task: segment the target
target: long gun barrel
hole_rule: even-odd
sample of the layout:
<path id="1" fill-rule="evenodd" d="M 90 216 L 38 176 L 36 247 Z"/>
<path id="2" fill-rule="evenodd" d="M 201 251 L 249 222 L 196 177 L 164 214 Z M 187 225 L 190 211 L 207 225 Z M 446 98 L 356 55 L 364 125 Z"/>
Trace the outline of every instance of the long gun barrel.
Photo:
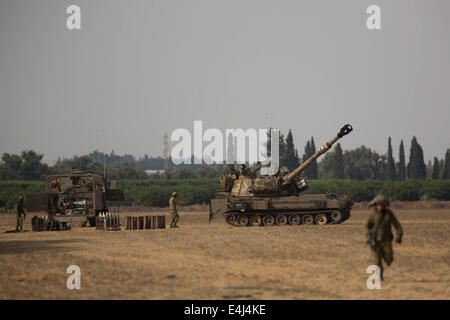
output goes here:
<path id="1" fill-rule="evenodd" d="M 327 142 L 319 148 L 319 150 L 309 158 L 293 171 L 287 175 L 283 179 L 282 186 L 288 185 L 292 180 L 321 155 L 327 152 L 337 140 L 350 133 L 353 129 L 351 125 L 347 124 L 341 128 L 338 134 L 331 140 Z"/>

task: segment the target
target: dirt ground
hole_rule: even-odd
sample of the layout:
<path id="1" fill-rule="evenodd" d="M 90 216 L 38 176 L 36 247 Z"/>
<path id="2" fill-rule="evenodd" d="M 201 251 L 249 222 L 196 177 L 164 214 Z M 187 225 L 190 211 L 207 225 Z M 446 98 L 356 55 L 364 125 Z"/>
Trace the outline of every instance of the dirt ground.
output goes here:
<path id="1" fill-rule="evenodd" d="M 352 217 L 341 225 L 240 228 L 227 225 L 221 216 L 208 225 L 208 212 L 181 211 L 180 229 L 143 230 L 139 231 L 98 231 L 93 228 L 74 228 L 70 231 L 48 232 L 3 233 L 15 227 L 15 216 L 11 214 L 0 214 L 0 299 L 271 299 L 450 299 L 450 209 L 399 209 L 395 211 L 405 230 L 404 242 L 400 245 L 394 244 L 395 262 L 385 271 L 385 279 L 380 290 L 369 290 L 366 286 L 367 277 L 366 268 L 372 263 L 370 250 L 365 243 L 363 227 L 370 211 L 361 209 L 353 210 Z M 66 269 L 70 264 L 81 267 L 81 290 L 68 290 Z M 26 218 L 26 229 L 31 230 L 30 215 Z M 126 215 L 134 214 L 121 212 L 122 224 Z"/>

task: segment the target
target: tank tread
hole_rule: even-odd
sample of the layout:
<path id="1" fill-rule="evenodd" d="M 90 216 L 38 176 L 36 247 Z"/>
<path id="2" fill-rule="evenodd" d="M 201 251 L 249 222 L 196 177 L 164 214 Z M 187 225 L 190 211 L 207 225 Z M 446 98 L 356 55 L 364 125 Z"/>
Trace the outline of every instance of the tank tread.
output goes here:
<path id="1" fill-rule="evenodd" d="M 232 212 L 225 214 L 225 219 L 227 223 L 233 226 L 243 227 L 256 226 L 281 226 L 290 225 L 313 224 L 318 225 L 335 224 L 339 224 L 346 220 L 343 217 L 342 213 L 338 210 L 318 210 L 320 211 L 296 212 L 261 213 L 240 213 Z"/>

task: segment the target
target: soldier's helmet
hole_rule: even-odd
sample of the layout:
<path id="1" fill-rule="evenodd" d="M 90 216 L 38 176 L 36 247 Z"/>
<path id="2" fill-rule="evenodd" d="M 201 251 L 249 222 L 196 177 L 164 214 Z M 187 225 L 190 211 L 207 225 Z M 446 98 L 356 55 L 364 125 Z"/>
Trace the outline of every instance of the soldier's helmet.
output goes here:
<path id="1" fill-rule="evenodd" d="M 388 199 L 383 195 L 381 194 L 377 194 L 368 204 L 368 206 L 371 207 L 375 206 L 379 204 L 383 205 L 387 207 L 390 204 Z"/>
<path id="2" fill-rule="evenodd" d="M 281 167 L 279 170 L 280 176 L 284 176 L 290 172 L 290 170 L 285 166 Z"/>

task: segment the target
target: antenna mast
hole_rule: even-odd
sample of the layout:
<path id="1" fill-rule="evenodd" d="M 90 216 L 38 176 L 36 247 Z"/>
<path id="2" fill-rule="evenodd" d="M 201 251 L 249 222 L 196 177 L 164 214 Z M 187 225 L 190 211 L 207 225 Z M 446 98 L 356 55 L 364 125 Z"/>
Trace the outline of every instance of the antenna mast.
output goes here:
<path id="1" fill-rule="evenodd" d="M 106 130 L 102 129 L 103 139 L 104 140 L 103 143 L 104 144 L 103 147 L 103 168 L 104 166 L 103 170 L 104 178 L 106 181 L 106 151 L 105 144 L 106 146 L 105 142 L 106 138 L 105 135 L 105 131 Z"/>
<path id="2" fill-rule="evenodd" d="M 163 142 L 164 148 L 163 152 L 164 162 L 164 169 L 166 173 L 168 169 L 168 154 L 169 150 L 168 137 L 166 132 L 163 138 Z"/>

